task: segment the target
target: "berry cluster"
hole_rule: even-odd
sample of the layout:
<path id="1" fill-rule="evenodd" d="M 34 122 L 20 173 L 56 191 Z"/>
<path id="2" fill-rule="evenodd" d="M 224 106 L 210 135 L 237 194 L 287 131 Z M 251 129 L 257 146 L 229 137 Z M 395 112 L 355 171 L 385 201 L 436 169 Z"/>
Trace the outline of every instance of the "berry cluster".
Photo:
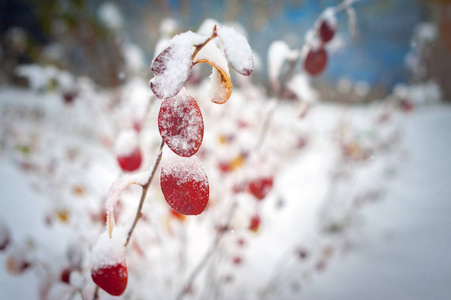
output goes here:
<path id="1" fill-rule="evenodd" d="M 305 71 L 312 76 L 318 76 L 325 70 L 328 60 L 328 56 L 325 45 L 331 41 L 335 35 L 337 28 L 337 23 L 334 11 L 330 8 L 325 11 L 317 22 L 313 31 L 308 38 L 306 47 L 307 53 L 304 58 L 303 65 Z"/>

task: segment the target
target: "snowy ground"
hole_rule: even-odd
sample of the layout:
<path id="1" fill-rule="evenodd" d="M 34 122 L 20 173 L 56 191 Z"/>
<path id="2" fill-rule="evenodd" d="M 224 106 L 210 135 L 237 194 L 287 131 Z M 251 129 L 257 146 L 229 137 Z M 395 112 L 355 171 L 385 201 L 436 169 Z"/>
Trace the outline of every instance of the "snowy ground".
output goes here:
<path id="1" fill-rule="evenodd" d="M 443 105 L 424 109 L 415 113 L 406 121 L 404 141 L 409 153 L 406 162 L 392 182 L 389 193 L 383 203 L 379 203 L 366 210 L 361 239 L 357 247 L 347 259 L 336 262 L 321 276 L 317 277 L 312 284 L 306 286 L 302 298 L 307 300 L 340 299 L 358 299 L 375 300 L 386 299 L 409 300 L 431 299 L 438 300 L 451 299 L 451 260 L 448 255 L 451 244 L 451 236 L 449 232 L 451 225 L 451 157 L 450 153 L 451 139 L 451 107 Z"/>
<path id="2" fill-rule="evenodd" d="M 287 154 L 299 153 L 283 162 L 272 195 L 257 208 L 263 219 L 261 229 L 256 235 L 247 229 L 248 215 L 254 212 L 255 200 L 248 195 L 242 195 L 243 214 L 237 220 L 237 229 L 225 237 L 222 253 L 215 258 L 220 270 L 216 273 L 230 272 L 235 278 L 229 286 L 219 284 L 221 291 L 209 291 L 208 287 L 199 287 L 205 292 L 222 292 L 222 299 L 232 299 L 240 296 L 244 299 L 256 299 L 264 296 L 268 299 L 384 299 L 445 299 L 450 294 L 451 262 L 444 254 L 451 242 L 447 230 L 451 224 L 448 214 L 450 207 L 451 158 L 447 148 L 450 144 L 451 107 L 443 105 L 420 108 L 407 116 L 396 113 L 392 118 L 401 120 L 403 146 L 389 155 L 379 154 L 365 163 L 352 165 L 349 182 L 332 190 L 331 203 L 328 203 L 329 176 L 341 152 L 332 138 L 341 118 L 347 118 L 351 127 L 364 141 L 373 131 L 367 121 L 378 115 L 380 107 L 365 106 L 346 109 L 332 105 L 318 105 L 308 114 L 306 119 L 299 121 L 295 109 L 282 106 L 275 116 L 272 135 L 268 138 L 265 151 L 292 143 L 299 131 L 307 133 L 308 145 L 300 151 L 286 150 Z M 0 219 L 9 226 L 15 241 L 24 242 L 30 237 L 34 238 L 38 248 L 37 255 L 40 260 L 54 264 L 55 282 L 64 263 L 65 251 L 71 241 L 83 238 L 86 252 L 90 254 L 89 247 L 103 228 L 103 223 L 96 227 L 82 216 L 68 224 L 55 221 L 51 227 L 42 222 L 55 205 L 45 194 L 37 194 L 33 188 L 33 177 L 19 170 L 17 161 L 12 162 L 7 150 L 0 160 Z M 147 205 L 144 211 L 157 221 L 140 223 L 141 235 L 152 237 L 159 229 L 164 243 L 144 244 L 149 247 L 143 272 L 143 257 L 129 250 L 130 275 L 129 289 L 147 296 L 153 293 L 155 299 L 173 298 L 188 270 L 192 270 L 208 247 L 213 234 L 214 214 L 188 219 L 185 232 L 173 224 L 172 229 L 176 234 L 165 232 L 167 207 L 163 200 Z M 83 129 L 91 103 L 89 97 L 79 100 L 72 110 L 63 108 L 58 97 L 5 89 L 1 104 L 20 102 L 19 98 L 28 105 L 38 105 L 48 112 L 48 121 L 61 120 L 61 125 L 45 127 L 43 142 L 37 149 L 50 156 L 70 137 L 75 148 L 80 141 L 81 153 L 92 159 L 91 164 L 67 163 L 62 171 L 65 182 L 56 176 L 55 186 L 67 185 L 66 190 L 73 191 L 74 182 L 84 182 L 87 187 L 84 197 L 64 194 L 66 207 L 86 212 L 93 201 L 100 206 L 101 195 L 106 192 L 110 183 L 119 175 L 113 154 L 100 146 L 90 135 L 92 144 L 87 144 Z M 0 287 L 2 299 L 37 299 L 43 273 L 37 269 L 18 276 L 5 271 L 7 256 L 0 252 Z M 339 205 L 331 212 L 350 216 L 349 233 L 335 237 L 322 233 L 317 227 L 319 213 L 324 205 L 331 206 Z M 386 195 L 382 201 L 363 208 L 364 215 L 360 216 L 361 210 L 352 209 L 351 199 L 361 192 L 372 192 L 372 188 L 380 188 Z M 307 264 L 292 262 L 297 246 L 308 245 L 312 257 Z M 176 261 L 178 246 L 187 256 L 186 269 L 178 273 Z M 89 290 L 93 285 L 89 278 L 90 258 L 84 260 L 83 278 L 87 279 L 83 287 Z M 228 261 L 239 253 L 244 262 L 241 266 L 231 265 Z M 301 294 L 290 291 L 292 279 L 299 279 Z M 185 247 L 180 247 L 177 230 L 186 234 L 188 241 Z M 217 126 L 213 116 L 209 128 L 216 129 L 205 140 L 214 142 Z M 243 110 L 245 102 L 237 96 L 230 104 Z M 340 254 L 349 239 L 353 247 L 348 256 Z M 235 245 L 238 237 L 247 238 L 244 250 Z M 392 164 L 394 176 L 384 177 L 385 169 Z M 203 274 L 197 282 L 208 282 L 208 275 Z M 78 116 L 79 127 L 70 125 L 67 115 L 74 124 Z M 285 202 L 282 208 L 278 208 L 279 195 Z M 65 135 L 66 129 L 60 130 L 64 124 L 73 131 Z M 18 137 L 24 124 L 17 122 Z M 354 223 L 359 218 L 364 221 L 364 226 Z M 139 285 L 140 277 L 150 284 Z M 294 119 L 301 124 L 293 130 Z M 136 199 L 136 193 L 131 192 L 129 198 Z M 392 160 L 399 159 L 399 153 L 403 153 L 401 162 Z M 39 161 L 30 161 L 39 167 Z M 273 277 L 279 270 L 282 275 Z M 219 190 L 219 183 L 212 188 Z"/>

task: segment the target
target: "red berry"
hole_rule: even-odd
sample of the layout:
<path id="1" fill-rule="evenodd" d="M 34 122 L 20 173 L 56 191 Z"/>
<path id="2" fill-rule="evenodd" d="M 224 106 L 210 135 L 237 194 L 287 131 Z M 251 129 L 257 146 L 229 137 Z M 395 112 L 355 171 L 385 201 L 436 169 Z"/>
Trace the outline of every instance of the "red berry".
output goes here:
<path id="1" fill-rule="evenodd" d="M 328 19 L 323 19 L 320 24 L 319 29 L 319 36 L 322 42 L 325 43 L 329 42 L 334 37 L 336 29 L 326 20 Z"/>
<path id="2" fill-rule="evenodd" d="M 218 167 L 222 173 L 227 173 L 232 171 L 232 168 L 228 162 L 224 162 L 222 161 L 218 163 Z"/>
<path id="3" fill-rule="evenodd" d="M 122 295 L 125 290 L 127 286 L 128 276 L 127 268 L 125 263 L 119 263 L 114 265 L 108 265 L 98 268 L 91 270 L 91 276 L 93 280 L 97 285 L 108 293 L 114 296 Z"/>
<path id="4" fill-rule="evenodd" d="M 133 152 L 127 155 L 119 156 L 117 158 L 119 164 L 122 170 L 131 172 L 136 170 L 140 167 L 142 160 L 142 158 L 141 153 L 139 148 L 136 148 Z"/>
<path id="5" fill-rule="evenodd" d="M 260 215 L 255 215 L 251 218 L 249 228 L 251 231 L 256 232 L 259 230 L 260 226 L 261 220 L 259 216 Z"/>
<path id="6" fill-rule="evenodd" d="M 163 160 L 160 177 L 160 184 L 163 195 L 171 208 L 179 213 L 186 215 L 197 215 L 203 212 L 207 205 L 209 198 L 209 185 L 207 177 L 200 161 L 195 156 L 188 158 L 178 157 L 173 155 L 169 158 Z"/>
<path id="7" fill-rule="evenodd" d="M 242 258 L 239 256 L 235 256 L 233 259 L 233 264 L 237 265 L 241 265 L 242 263 Z"/>
<path id="8" fill-rule="evenodd" d="M 318 48 L 320 49 L 312 49 L 314 48 L 309 49 L 308 53 L 305 58 L 304 63 L 304 68 L 309 75 L 313 76 L 317 76 L 323 72 L 324 71 L 327 64 L 327 59 L 328 61 L 326 50 L 322 47 Z"/>
<path id="9" fill-rule="evenodd" d="M 401 108 L 403 112 L 409 113 L 409 112 L 413 111 L 414 107 L 413 103 L 410 101 L 406 100 L 402 100 L 400 103 Z"/>
<path id="10" fill-rule="evenodd" d="M 73 269 L 69 267 L 65 267 L 67 268 L 64 268 L 60 276 L 60 280 L 65 283 L 70 284 L 70 277 L 72 270 Z"/>
<path id="11" fill-rule="evenodd" d="M 261 200 L 265 198 L 272 188 L 273 184 L 273 176 L 268 176 L 264 177 L 260 177 L 248 182 L 247 189 L 250 193 L 251 193 L 259 200 Z"/>
<path id="12" fill-rule="evenodd" d="M 142 128 L 142 121 L 138 120 L 134 120 L 133 123 L 133 128 L 137 133 L 141 132 Z"/>
<path id="13" fill-rule="evenodd" d="M 78 95 L 78 92 L 74 90 L 70 90 L 63 92 L 63 98 L 65 103 L 69 105 L 73 103 L 75 99 Z"/>
<path id="14" fill-rule="evenodd" d="M 180 93 L 171 98 L 164 99 L 161 105 L 158 118 L 158 125 L 161 137 L 170 149 L 179 156 L 189 157 L 195 154 L 198 150 L 202 142 L 204 130 L 203 118 L 199 107 L 197 103 L 185 89 L 182 89 Z"/>

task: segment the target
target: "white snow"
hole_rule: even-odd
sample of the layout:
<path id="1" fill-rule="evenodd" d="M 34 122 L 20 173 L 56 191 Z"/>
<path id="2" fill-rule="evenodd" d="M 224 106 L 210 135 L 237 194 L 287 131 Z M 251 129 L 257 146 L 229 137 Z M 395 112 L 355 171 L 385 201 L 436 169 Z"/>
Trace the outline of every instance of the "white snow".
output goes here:
<path id="1" fill-rule="evenodd" d="M 291 50 L 287 44 L 283 41 L 275 41 L 271 43 L 268 52 L 268 72 L 271 83 L 275 92 L 279 89 L 279 82 L 282 69 L 284 62 L 295 59 L 299 53 L 295 50 Z"/>
<path id="2" fill-rule="evenodd" d="M 115 143 L 114 149 L 117 156 L 126 156 L 130 154 L 137 149 L 139 145 L 138 142 L 138 136 L 135 130 L 131 129 L 126 129 L 122 131 L 121 131 L 118 136 Z"/>
<path id="3" fill-rule="evenodd" d="M 178 22 L 175 19 L 171 18 L 167 18 L 163 20 L 160 25 L 160 34 L 164 37 L 171 37 L 177 33 L 179 26 Z"/>
<path id="4" fill-rule="evenodd" d="M 451 209 L 450 197 L 451 193 L 451 157 L 449 153 L 451 135 L 448 129 L 451 125 L 451 107 L 447 104 L 424 109 L 415 113 L 406 121 L 404 129 L 406 134 L 404 138 L 408 155 L 397 175 L 391 181 L 390 192 L 382 203 L 378 203 L 365 211 L 362 217 L 365 225 L 360 231 L 361 238 L 352 253 L 343 260 L 334 262 L 328 270 L 303 287 L 302 298 L 306 300 L 347 299 L 366 299 L 371 300 L 388 299 L 411 300 L 436 299 L 448 299 L 451 292 L 449 281 L 451 277 L 451 262 L 448 258 L 448 250 L 451 245 L 449 230 L 451 223 L 449 216 Z"/>
<path id="5" fill-rule="evenodd" d="M 114 3 L 110 2 L 103 2 L 98 9 L 97 13 L 101 21 L 107 26 L 112 29 L 113 29 L 117 30 L 123 27 L 124 21 L 121 13 L 119 9 Z"/>
<path id="6" fill-rule="evenodd" d="M 213 19 L 207 18 L 209 19 L 204 20 L 197 32 L 198 33 L 205 36 L 209 37 L 213 33 L 213 29 L 215 25 L 220 27 L 220 23 L 217 21 Z"/>
<path id="7" fill-rule="evenodd" d="M 122 49 L 128 70 L 133 73 L 135 73 L 145 69 L 146 65 L 145 56 L 141 48 L 136 44 L 130 42 L 123 45 Z"/>
<path id="8" fill-rule="evenodd" d="M 425 22 L 417 25 L 414 30 L 417 38 L 421 41 L 424 42 L 432 42 L 436 40 L 437 40 L 438 34 L 438 30 L 436 25 L 432 23 Z"/>
<path id="9" fill-rule="evenodd" d="M 204 46 L 198 53 L 194 59 L 194 61 L 205 59 L 213 63 L 219 67 L 223 70 L 230 76 L 229 73 L 228 62 L 225 57 L 221 50 L 217 47 L 215 43 L 210 42 Z"/>
<path id="10" fill-rule="evenodd" d="M 145 185 L 150 176 L 150 171 L 149 171 L 139 173 L 130 175 L 124 175 L 119 178 L 112 183 L 108 192 L 107 197 L 105 203 L 105 207 L 107 215 L 107 228 L 111 231 L 115 223 L 114 216 L 113 212 L 116 205 L 119 200 L 122 193 L 127 187 L 133 184 L 141 185 L 141 186 Z"/>
<path id="11" fill-rule="evenodd" d="M 125 263 L 125 249 L 124 245 L 126 238 L 126 231 L 124 228 L 116 227 L 112 234 L 111 239 L 109 236 L 108 231 L 103 232 L 99 237 L 92 250 L 92 268 L 94 272 L 99 269 L 108 266 L 112 266 Z"/>
<path id="12" fill-rule="evenodd" d="M 208 180 L 201 161 L 195 156 L 187 157 L 181 157 L 171 152 L 164 152 L 161 164 L 161 177 L 169 176 L 175 179 L 178 185 L 182 185 L 184 182 L 191 181 L 199 182 L 205 186 L 208 186 Z"/>
<path id="13" fill-rule="evenodd" d="M 295 93 L 298 98 L 309 103 L 313 103 L 318 101 L 319 97 L 319 95 L 317 91 L 313 88 L 310 82 L 310 77 L 302 73 L 298 74 L 296 74 L 288 83 L 287 85 L 289 89 Z"/>
<path id="14" fill-rule="evenodd" d="M 56 77 L 57 71 L 54 67 L 50 66 L 44 67 L 37 65 L 32 64 L 28 65 L 21 65 L 17 67 L 15 71 L 17 75 L 23 77 L 27 78 L 31 88 L 35 90 L 44 90 L 47 85 L 49 80 Z"/>
<path id="15" fill-rule="evenodd" d="M 207 38 L 198 34 L 189 31 L 177 35 L 169 41 L 165 50 L 164 50 L 156 57 L 152 63 L 152 70 L 156 75 L 150 80 L 150 84 L 156 96 L 162 99 L 175 96 L 183 86 L 189 76 L 192 63 L 192 55 L 195 49 L 194 45 L 203 43 Z"/>
<path id="16" fill-rule="evenodd" d="M 335 12 L 333 8 L 329 8 L 325 9 L 321 16 L 327 23 L 331 28 L 335 29 L 337 26 L 337 21 Z"/>
<path id="17" fill-rule="evenodd" d="M 228 60 L 234 69 L 241 74 L 249 76 L 253 72 L 254 64 L 253 57 L 251 48 L 245 36 L 239 33 L 234 29 L 230 27 L 220 26 L 222 27 L 217 28 L 217 35 L 221 38 L 226 56 Z"/>
<path id="18" fill-rule="evenodd" d="M 176 153 L 183 156 L 192 156 L 190 154 L 199 147 L 203 137 L 204 127 L 202 115 L 200 110 L 196 102 L 184 87 L 181 92 L 175 96 L 164 100 L 161 105 L 170 111 L 166 113 L 160 112 L 158 120 L 160 133 L 163 138 L 170 149 Z M 175 135 L 171 135 L 174 128 L 178 134 Z"/>

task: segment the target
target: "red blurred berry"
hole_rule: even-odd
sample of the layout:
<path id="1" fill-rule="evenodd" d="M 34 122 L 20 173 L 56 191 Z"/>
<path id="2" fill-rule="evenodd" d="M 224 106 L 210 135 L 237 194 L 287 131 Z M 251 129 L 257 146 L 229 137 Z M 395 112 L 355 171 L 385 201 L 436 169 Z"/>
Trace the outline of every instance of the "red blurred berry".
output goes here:
<path id="1" fill-rule="evenodd" d="M 239 238 L 237 241 L 238 245 L 242 247 L 245 246 L 246 242 L 243 238 Z"/>
<path id="2" fill-rule="evenodd" d="M 127 268 L 125 263 L 120 263 L 115 265 L 109 265 L 94 269 L 91 270 L 91 276 L 93 280 L 97 285 L 108 293 L 114 296 L 118 296 L 123 294 L 127 286 L 128 276 Z"/>
<path id="3" fill-rule="evenodd" d="M 331 41 L 335 34 L 336 28 L 333 27 L 327 19 L 323 19 L 320 24 L 319 29 L 319 36 L 321 40 L 323 43 L 327 43 L 330 41 Z"/>
<path id="4" fill-rule="evenodd" d="M 259 230 L 260 226 L 261 220 L 259 216 L 260 215 L 254 215 L 251 219 L 250 221 L 249 228 L 251 231 L 256 232 Z"/>
<path id="5" fill-rule="evenodd" d="M 120 166 L 122 170 L 130 172 L 136 170 L 140 167 L 142 160 L 141 152 L 140 152 L 139 148 L 136 148 L 133 152 L 127 155 L 118 156 L 117 159 Z"/>
<path id="6" fill-rule="evenodd" d="M 252 194 L 259 200 L 260 200 L 264 199 L 271 190 L 273 186 L 273 176 L 267 176 L 263 177 L 260 177 L 250 181 L 247 185 L 247 190 Z"/>
<path id="7" fill-rule="evenodd" d="M 222 162 L 222 161 L 218 163 L 218 167 L 221 172 L 226 173 L 231 172 L 232 170 L 232 169 L 231 165 L 227 162 Z"/>
<path id="8" fill-rule="evenodd" d="M 241 265 L 242 263 L 242 258 L 239 256 L 235 256 L 233 259 L 233 264 L 237 265 Z"/>
<path id="9" fill-rule="evenodd" d="M 400 103 L 400 106 L 402 111 L 407 113 L 412 112 L 414 108 L 414 104 L 410 101 L 406 100 L 402 100 Z"/>
<path id="10" fill-rule="evenodd" d="M 314 48 L 309 49 L 308 53 L 305 58 L 304 63 L 304 68 L 309 75 L 313 76 L 317 76 L 321 74 L 325 69 L 327 62 L 328 59 L 326 50 L 322 47 L 318 48 L 320 49 L 312 49 Z"/>
<path id="11" fill-rule="evenodd" d="M 70 284 L 70 276 L 73 268 L 67 267 L 66 268 L 65 267 L 61 273 L 60 277 L 60 281 L 65 283 Z"/>
<path id="12" fill-rule="evenodd" d="M 138 134 L 142 129 L 142 121 L 138 120 L 134 120 L 133 123 L 133 128 Z"/>
<path id="13" fill-rule="evenodd" d="M 70 90 L 63 92 L 63 99 L 65 103 L 69 105 L 73 104 L 74 101 L 78 95 L 78 92 L 74 90 Z"/>

